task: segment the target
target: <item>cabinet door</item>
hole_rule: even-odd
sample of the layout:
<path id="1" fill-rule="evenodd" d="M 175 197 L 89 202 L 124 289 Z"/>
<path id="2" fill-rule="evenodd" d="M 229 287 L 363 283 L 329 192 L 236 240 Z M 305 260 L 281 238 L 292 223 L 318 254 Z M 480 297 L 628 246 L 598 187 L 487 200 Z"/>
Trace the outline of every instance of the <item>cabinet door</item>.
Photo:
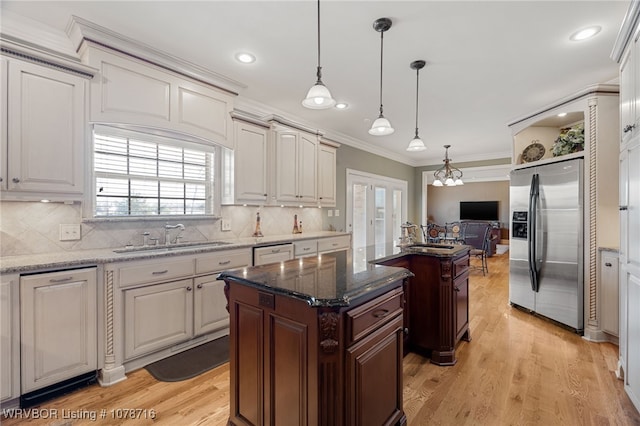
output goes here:
<path id="1" fill-rule="evenodd" d="M 635 121 L 636 109 L 635 76 L 634 72 L 636 67 L 636 60 L 633 49 L 629 49 L 624 56 L 620 65 L 620 124 L 622 129 L 621 134 L 622 141 L 625 142 L 633 135 L 633 125 Z"/>
<path id="2" fill-rule="evenodd" d="M 318 200 L 321 206 L 332 207 L 336 205 L 336 149 L 333 147 L 321 144 L 318 153 L 318 177 Z"/>
<path id="3" fill-rule="evenodd" d="M 297 167 L 298 181 L 298 199 L 304 203 L 316 203 L 318 197 L 317 193 L 318 167 L 318 141 L 317 136 L 300 133 L 298 144 L 298 163 Z"/>
<path id="4" fill-rule="evenodd" d="M 21 359 L 22 393 L 26 393 L 61 381 L 97 369 L 97 322 L 96 269 L 75 270 L 21 277 Z"/>
<path id="5" fill-rule="evenodd" d="M 19 358 L 20 354 L 20 342 L 19 335 L 20 331 L 18 313 L 19 315 L 19 277 L 16 275 L 3 275 L 0 284 L 0 335 L 1 339 L 0 346 L 0 401 L 16 398 L 20 395 L 20 362 Z"/>
<path id="6" fill-rule="evenodd" d="M 619 305 L 618 268 L 618 258 L 617 253 L 601 252 L 600 267 L 600 286 L 602 293 L 602 329 L 606 332 L 618 336 L 619 328 Z"/>
<path id="7" fill-rule="evenodd" d="M 172 282 L 147 286 L 124 291 L 125 331 L 125 358 L 129 359 L 190 339 L 193 335 L 193 280 L 189 279 Z"/>
<path id="8" fill-rule="evenodd" d="M 224 293 L 224 281 L 218 281 L 216 275 L 196 278 L 194 282 L 195 286 L 194 299 L 194 336 L 208 333 L 229 327 L 229 315 L 226 308 L 227 302 Z"/>
<path id="9" fill-rule="evenodd" d="M 382 425 L 396 424 L 403 417 L 402 398 L 402 317 L 398 316 L 393 321 L 377 330 L 346 350 L 346 424 L 355 426 Z"/>
<path id="10" fill-rule="evenodd" d="M 276 174 L 276 197 L 278 202 L 295 202 L 299 201 L 298 195 L 297 178 L 297 159 L 298 133 L 292 132 L 277 132 L 275 148 L 276 166 L 275 172 Z"/>
<path id="11" fill-rule="evenodd" d="M 8 109 L 8 62 L 5 57 L 0 57 L 0 190 L 5 191 L 7 188 L 7 145 Z"/>
<path id="12" fill-rule="evenodd" d="M 238 202 L 266 201 L 267 197 L 267 129 L 257 126 L 242 122 L 235 122 L 235 141 L 234 160 L 235 168 L 234 172 L 235 192 L 235 197 Z"/>
<path id="13" fill-rule="evenodd" d="M 11 59 L 9 63 L 9 90 L 8 106 L 12 116 L 8 126 L 8 190 L 54 193 L 83 194 L 83 173 L 85 137 L 85 79 L 77 76 Z"/>
<path id="14" fill-rule="evenodd" d="M 453 343 L 454 347 L 456 343 L 468 329 L 469 317 L 469 293 L 468 295 L 469 285 L 468 272 L 454 280 L 453 284 L 454 298 L 454 316 L 455 320 L 454 329 L 456 331 L 455 336 L 455 340 Z"/>

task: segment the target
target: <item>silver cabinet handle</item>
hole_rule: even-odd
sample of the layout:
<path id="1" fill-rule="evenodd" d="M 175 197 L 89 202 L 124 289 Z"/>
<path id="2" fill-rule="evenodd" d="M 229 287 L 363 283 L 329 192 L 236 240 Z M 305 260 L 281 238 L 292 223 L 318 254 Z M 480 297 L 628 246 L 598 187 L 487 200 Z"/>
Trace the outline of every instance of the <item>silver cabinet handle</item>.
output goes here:
<path id="1" fill-rule="evenodd" d="M 68 277 L 56 279 L 51 279 L 48 281 L 52 283 L 56 283 L 67 282 L 73 280 L 73 277 L 71 276 Z"/>
<path id="2" fill-rule="evenodd" d="M 280 252 L 280 249 L 272 249 L 271 251 L 272 253 L 276 253 Z"/>
<path id="3" fill-rule="evenodd" d="M 203 285 L 202 284 L 198 284 L 197 287 L 198 289 L 202 289 L 203 287 Z"/>
<path id="4" fill-rule="evenodd" d="M 19 183 L 20 181 L 20 179 L 16 177 L 15 177 L 11 180 L 15 183 Z"/>
<path id="5" fill-rule="evenodd" d="M 307 248 L 303 248 L 303 251 L 309 251 L 310 249 L 310 247 L 305 247 Z"/>
<path id="6" fill-rule="evenodd" d="M 188 286 L 186 288 L 187 291 L 191 291 L 192 289 L 192 287 Z"/>
<path id="7" fill-rule="evenodd" d="M 622 211 L 626 211 L 628 210 L 628 206 L 619 206 L 619 210 Z"/>
<path id="8" fill-rule="evenodd" d="M 633 130 L 636 126 L 635 124 L 633 125 L 626 125 L 623 129 L 623 133 L 627 133 Z"/>
<path id="9" fill-rule="evenodd" d="M 610 267 L 613 265 L 609 262 L 606 262 L 605 265 L 606 267 Z"/>
<path id="10" fill-rule="evenodd" d="M 221 261 L 217 263 L 220 265 L 226 265 L 230 263 L 232 261 L 228 260 L 226 261 Z"/>
<path id="11" fill-rule="evenodd" d="M 164 274 L 168 272 L 169 271 L 165 269 L 165 270 L 160 271 L 156 271 L 152 272 L 152 275 L 160 275 Z"/>

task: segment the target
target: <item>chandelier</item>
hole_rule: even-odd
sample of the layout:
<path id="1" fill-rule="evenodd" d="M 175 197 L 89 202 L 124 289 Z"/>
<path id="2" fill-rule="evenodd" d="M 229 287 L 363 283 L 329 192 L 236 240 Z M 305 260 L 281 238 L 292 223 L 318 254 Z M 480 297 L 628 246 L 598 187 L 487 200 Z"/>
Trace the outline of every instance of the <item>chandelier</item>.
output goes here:
<path id="1" fill-rule="evenodd" d="M 444 145 L 445 149 L 445 159 L 443 160 L 445 164 L 440 168 L 434 172 L 435 179 L 432 186 L 450 186 L 463 185 L 462 177 L 463 175 L 462 171 L 455 167 L 450 164 L 450 160 L 448 156 L 448 149 L 452 145 Z"/>

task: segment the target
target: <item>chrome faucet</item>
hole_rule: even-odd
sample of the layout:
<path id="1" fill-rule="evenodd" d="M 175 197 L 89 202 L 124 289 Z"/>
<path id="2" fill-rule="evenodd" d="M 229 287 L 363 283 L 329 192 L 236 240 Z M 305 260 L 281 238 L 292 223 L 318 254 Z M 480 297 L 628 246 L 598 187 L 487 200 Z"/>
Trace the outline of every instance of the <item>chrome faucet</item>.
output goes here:
<path id="1" fill-rule="evenodd" d="M 165 245 L 170 245 L 168 244 L 176 243 L 180 237 L 180 233 L 184 231 L 186 227 L 182 224 L 171 225 L 167 224 L 165 224 Z M 172 242 L 169 237 L 170 235 L 170 231 L 173 229 L 178 229 L 180 230 L 176 236 Z"/>

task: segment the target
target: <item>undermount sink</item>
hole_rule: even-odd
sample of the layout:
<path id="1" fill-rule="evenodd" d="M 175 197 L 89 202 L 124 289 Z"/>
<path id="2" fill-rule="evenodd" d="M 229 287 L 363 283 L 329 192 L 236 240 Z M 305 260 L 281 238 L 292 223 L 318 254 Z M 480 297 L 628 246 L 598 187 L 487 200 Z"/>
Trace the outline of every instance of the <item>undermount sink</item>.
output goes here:
<path id="1" fill-rule="evenodd" d="M 213 247 L 225 245 L 232 244 L 228 242 L 214 241 L 202 241 L 198 242 L 192 242 L 178 243 L 169 245 L 147 246 L 129 246 L 119 249 L 112 250 L 116 253 L 127 253 L 145 251 L 152 251 L 156 252 L 165 251 L 170 251 L 193 248 L 196 247 Z"/>

